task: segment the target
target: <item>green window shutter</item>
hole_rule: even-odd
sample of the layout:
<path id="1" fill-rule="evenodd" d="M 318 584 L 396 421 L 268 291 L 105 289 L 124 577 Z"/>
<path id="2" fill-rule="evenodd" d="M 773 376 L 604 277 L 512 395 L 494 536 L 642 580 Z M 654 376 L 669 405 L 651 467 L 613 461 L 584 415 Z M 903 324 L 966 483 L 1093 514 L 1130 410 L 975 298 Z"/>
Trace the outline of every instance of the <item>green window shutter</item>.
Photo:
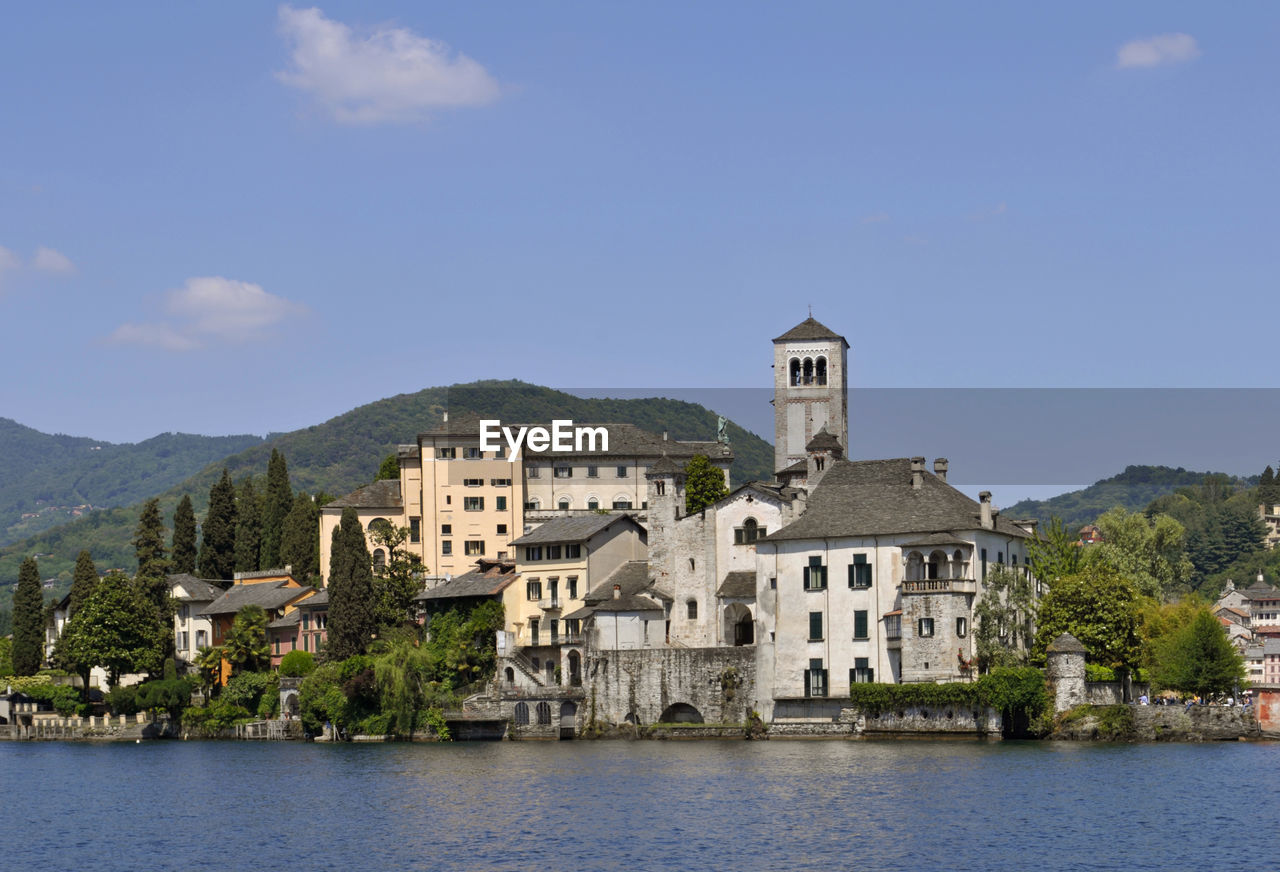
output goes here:
<path id="1" fill-rule="evenodd" d="M 865 610 L 858 610 L 854 612 L 854 637 L 858 639 L 863 639 L 868 637 L 868 612 Z"/>

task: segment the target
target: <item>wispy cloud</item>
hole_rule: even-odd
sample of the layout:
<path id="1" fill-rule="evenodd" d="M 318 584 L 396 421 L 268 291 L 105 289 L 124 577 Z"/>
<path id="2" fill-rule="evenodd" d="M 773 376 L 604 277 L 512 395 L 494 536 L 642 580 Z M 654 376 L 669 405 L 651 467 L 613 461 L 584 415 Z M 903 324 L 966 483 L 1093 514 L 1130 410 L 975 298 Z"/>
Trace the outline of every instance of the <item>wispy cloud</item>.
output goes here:
<path id="1" fill-rule="evenodd" d="M 36 251 L 31 262 L 31 267 L 38 271 L 65 275 L 74 274 L 76 270 L 75 266 L 67 256 L 54 249 L 41 246 Z"/>
<path id="2" fill-rule="evenodd" d="M 1188 62 L 1200 56 L 1201 52 L 1195 38 L 1185 33 L 1166 33 L 1127 42 L 1118 49 L 1116 59 L 1116 68 L 1146 68 Z"/>
<path id="3" fill-rule="evenodd" d="M 419 121 L 433 109 L 487 104 L 499 97 L 499 85 L 481 64 L 462 54 L 453 52 L 447 44 L 419 35 L 406 28 L 382 25 L 366 35 L 357 35 L 347 24 L 327 18 L 318 8 L 297 9 L 283 4 L 279 9 L 279 29 L 289 43 L 291 68 L 276 74 L 281 82 L 312 95 L 338 122 L 356 124 Z"/>
<path id="4" fill-rule="evenodd" d="M 260 285 L 219 277 L 189 278 L 182 288 L 169 292 L 163 299 L 162 309 L 165 319 L 147 323 L 126 323 L 117 328 L 108 338 L 112 344 L 145 346 L 171 351 L 189 351 L 217 344 L 236 344 L 260 339 L 273 327 L 306 312 L 306 307 L 267 292 Z"/>

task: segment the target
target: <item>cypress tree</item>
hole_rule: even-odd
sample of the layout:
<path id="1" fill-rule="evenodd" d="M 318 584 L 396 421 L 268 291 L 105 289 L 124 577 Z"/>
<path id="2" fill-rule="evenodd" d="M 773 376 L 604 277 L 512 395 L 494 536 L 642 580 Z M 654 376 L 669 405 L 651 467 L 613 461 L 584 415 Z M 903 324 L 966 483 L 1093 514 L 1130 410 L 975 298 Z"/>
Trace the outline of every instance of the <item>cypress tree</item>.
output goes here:
<path id="1" fill-rule="evenodd" d="M 78 555 L 74 570 L 68 610 L 68 617 L 76 612 L 88 598 L 96 587 L 99 581 L 99 574 L 88 550 L 82 550 Z"/>
<path id="2" fill-rule="evenodd" d="M 265 567 L 260 562 L 262 543 L 262 530 L 259 497 L 251 479 L 246 479 L 242 484 L 238 494 L 236 506 L 235 569 L 242 572 L 253 572 Z"/>
<path id="3" fill-rule="evenodd" d="M 152 498 L 145 503 L 141 513 L 133 542 L 139 570 L 135 578 L 140 592 L 159 609 L 167 608 L 168 591 L 167 576 L 170 564 L 164 542 L 165 530 L 159 508 L 159 498 Z"/>
<path id="4" fill-rule="evenodd" d="M 344 508 L 339 526 L 334 530 L 329 583 L 330 598 L 328 622 L 327 658 L 336 661 L 364 653 L 377 626 L 377 605 L 374 592 L 371 559 L 365 540 L 363 528 L 353 506 Z"/>
<path id="5" fill-rule="evenodd" d="M 273 449 L 268 467 L 266 491 L 263 503 L 261 564 L 263 568 L 275 569 L 281 566 L 281 539 L 284 520 L 292 508 L 294 499 L 284 455 Z"/>
<path id="6" fill-rule="evenodd" d="M 227 580 L 233 578 L 235 563 L 235 544 L 236 520 L 235 489 L 225 467 L 221 479 L 210 489 L 209 510 L 204 524 L 198 562 L 199 573 L 204 579 Z"/>
<path id="7" fill-rule="evenodd" d="M 314 500 L 305 493 L 300 492 L 295 498 L 293 506 L 284 521 L 281 538 L 281 562 L 293 567 L 293 577 L 302 581 L 310 582 L 319 575 L 319 509 Z"/>
<path id="8" fill-rule="evenodd" d="M 172 572 L 176 574 L 193 574 L 196 568 L 197 552 L 197 523 L 190 495 L 184 494 L 174 513 L 171 558 Z"/>
<path id="9" fill-rule="evenodd" d="M 18 581 L 14 594 L 13 609 L 13 626 L 12 661 L 15 674 L 21 676 L 34 675 L 39 669 L 43 660 L 44 624 L 43 599 L 37 562 L 33 557 L 26 557 L 20 565 Z"/>
<path id="10" fill-rule="evenodd" d="M 1268 465 L 1262 474 L 1259 489 L 1259 496 L 1260 502 L 1269 506 L 1280 502 L 1277 498 L 1277 493 L 1280 489 L 1277 485 L 1276 477 L 1272 467 Z"/>

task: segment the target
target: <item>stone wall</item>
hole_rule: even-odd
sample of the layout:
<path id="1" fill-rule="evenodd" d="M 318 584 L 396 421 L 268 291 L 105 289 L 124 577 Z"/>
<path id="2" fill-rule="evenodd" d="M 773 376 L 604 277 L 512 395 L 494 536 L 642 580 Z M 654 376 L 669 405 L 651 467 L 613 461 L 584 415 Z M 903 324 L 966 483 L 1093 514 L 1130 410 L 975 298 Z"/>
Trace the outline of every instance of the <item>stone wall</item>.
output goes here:
<path id="1" fill-rule="evenodd" d="M 918 706 L 896 711 L 883 712 L 878 716 L 866 716 L 859 719 L 860 731 L 868 735 L 880 733 L 897 734 L 986 736 L 1000 738 L 1002 734 L 1002 718 L 998 711 L 989 707 L 969 708 L 954 706 Z"/>
<path id="2" fill-rule="evenodd" d="M 741 723 L 748 717 L 755 694 L 755 648 L 748 646 L 733 648 L 677 648 L 622 651 L 594 651 L 589 653 L 586 680 L 588 718 L 594 701 L 596 721 L 605 725 L 628 723 L 649 724 L 659 722 L 670 707 L 680 704 L 692 707 L 707 723 Z"/>
<path id="3" fill-rule="evenodd" d="M 1135 737 L 1138 741 L 1217 741 L 1259 737 L 1261 733 L 1254 709 L 1240 706 L 1167 706 L 1133 705 Z"/>

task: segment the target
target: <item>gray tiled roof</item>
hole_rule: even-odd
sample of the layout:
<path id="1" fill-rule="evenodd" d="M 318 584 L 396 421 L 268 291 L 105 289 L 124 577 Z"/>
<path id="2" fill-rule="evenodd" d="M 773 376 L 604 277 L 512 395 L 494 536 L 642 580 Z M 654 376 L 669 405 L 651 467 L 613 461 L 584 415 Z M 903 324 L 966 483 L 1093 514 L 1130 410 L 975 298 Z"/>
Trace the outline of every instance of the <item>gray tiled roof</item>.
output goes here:
<path id="1" fill-rule="evenodd" d="M 268 624 L 268 628 L 277 629 L 287 628 L 299 625 L 301 615 L 298 609 L 294 609 L 279 619 L 273 621 Z"/>
<path id="2" fill-rule="evenodd" d="M 775 472 L 775 476 L 780 476 L 807 475 L 808 468 L 806 460 L 798 460 L 781 470 Z"/>
<path id="3" fill-rule="evenodd" d="M 1077 638 L 1068 633 L 1063 633 L 1052 642 L 1048 646 L 1046 650 L 1050 653 L 1087 653 L 1087 649 L 1083 645 Z"/>
<path id="4" fill-rule="evenodd" d="M 191 602 L 212 602 L 222 595 L 225 589 L 217 583 L 202 579 L 188 573 L 179 573 L 181 574 L 169 575 L 167 579 L 171 593 L 176 586 L 180 585 L 187 594 L 185 600 Z M 229 580 L 223 584 L 230 584 Z"/>
<path id="5" fill-rule="evenodd" d="M 950 546 L 955 545 L 970 546 L 974 543 L 960 538 L 954 533 L 948 531 L 929 534 L 902 544 L 902 548 L 922 548 L 938 546 Z"/>
<path id="6" fill-rule="evenodd" d="M 329 591 L 326 589 L 320 589 L 317 593 L 298 604 L 299 606 L 311 609 L 320 608 L 327 608 L 329 601 Z"/>
<path id="7" fill-rule="evenodd" d="M 624 563 L 584 596 L 585 607 L 565 617 L 580 619 L 596 611 L 612 612 L 661 610 L 663 605 L 651 598 L 655 593 L 650 587 L 648 562 L 643 559 Z M 616 584 L 620 588 L 619 596 L 615 599 L 613 589 Z"/>
<path id="8" fill-rule="evenodd" d="M 631 515 L 625 513 L 619 514 L 593 514 L 579 516 L 559 517 L 540 524 L 537 528 L 521 537 L 512 541 L 510 545 L 528 545 L 565 542 L 579 542 L 585 540 L 615 523 L 621 522 L 624 526 L 639 527 Z"/>
<path id="9" fill-rule="evenodd" d="M 520 576 L 511 569 L 504 570 L 501 565 L 491 565 L 481 569 L 476 569 L 439 584 L 414 596 L 416 601 L 430 601 L 497 596 Z"/>
<path id="10" fill-rule="evenodd" d="M 326 504 L 326 507 L 387 508 L 401 508 L 403 504 L 399 479 L 377 481 Z"/>
<path id="11" fill-rule="evenodd" d="M 589 422 L 574 422 L 575 427 L 605 427 L 609 434 L 609 450 L 556 452 L 550 450 L 537 453 L 524 450 L 525 460 L 543 459 L 600 457 L 604 458 L 659 457 L 665 452 L 674 458 L 687 460 L 697 454 L 704 454 L 715 460 L 732 460 L 732 452 L 727 446 L 715 441 L 679 441 L 667 439 L 629 423 Z M 438 428 L 421 434 L 423 436 L 479 436 L 481 416 L 465 412 Z M 504 422 L 504 426 L 509 427 L 514 431 L 521 426 L 538 426 L 549 429 L 549 422 Z"/>
<path id="12" fill-rule="evenodd" d="M 306 595 L 315 589 L 308 586 L 298 587 L 286 587 L 286 581 L 249 584 L 236 584 L 226 591 L 216 600 L 196 614 L 201 615 L 235 614 L 248 605 L 258 605 L 267 610 L 280 608 Z"/>
<path id="13" fill-rule="evenodd" d="M 652 474 L 665 475 L 682 474 L 684 471 L 684 466 L 676 463 L 664 452 L 658 461 L 648 468 L 647 473 Z"/>
<path id="14" fill-rule="evenodd" d="M 785 341 L 797 341 L 823 339 L 842 339 L 844 338 L 819 322 L 810 315 L 807 319 L 773 340 L 774 342 Z"/>
<path id="15" fill-rule="evenodd" d="M 922 474 L 922 487 L 918 490 L 912 487 L 911 459 L 907 458 L 869 461 L 836 461 L 829 469 L 809 497 L 807 509 L 799 519 L 767 536 L 765 542 L 816 538 L 966 531 L 981 529 L 979 504 L 927 471 Z M 1026 539 L 1026 531 L 1001 516 L 995 521 L 995 532 Z"/>
<path id="16" fill-rule="evenodd" d="M 727 573 L 717 592 L 717 596 L 729 598 L 755 598 L 756 592 L 756 571 L 732 571 Z"/>

